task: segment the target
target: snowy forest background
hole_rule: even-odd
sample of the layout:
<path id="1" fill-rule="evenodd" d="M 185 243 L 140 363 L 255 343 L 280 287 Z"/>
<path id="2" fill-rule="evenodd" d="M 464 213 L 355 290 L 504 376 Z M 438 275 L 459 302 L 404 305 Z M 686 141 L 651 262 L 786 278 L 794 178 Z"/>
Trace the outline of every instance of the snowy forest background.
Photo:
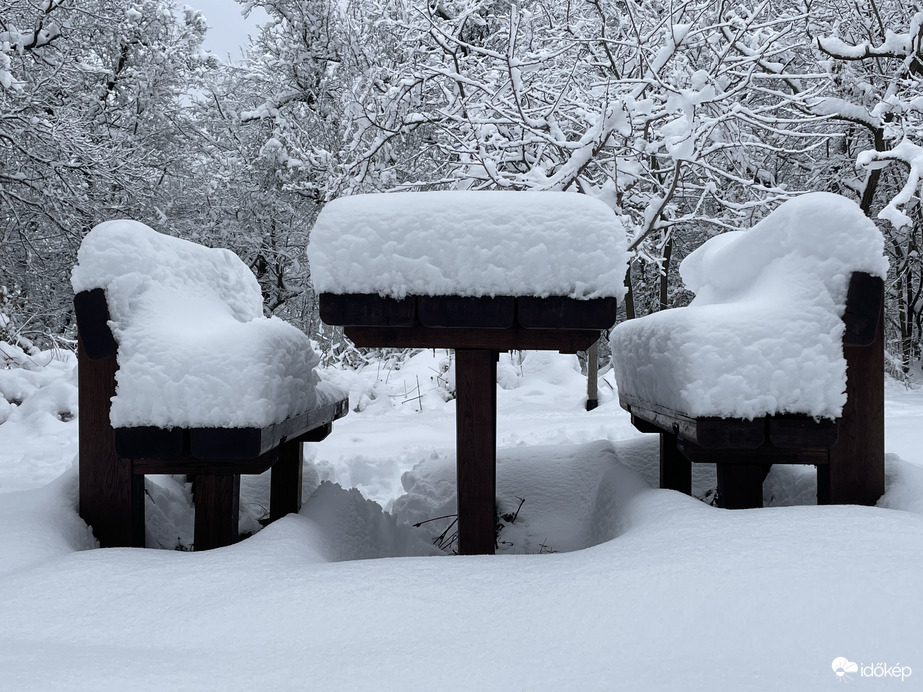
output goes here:
<path id="1" fill-rule="evenodd" d="M 240 10 L 262 7 L 270 17 L 240 63 L 228 64 L 201 48 L 208 22 L 201 14 L 164 0 L 0 0 L 0 341 L 45 347 L 74 344 L 69 274 L 81 239 L 97 222 L 128 217 L 202 244 L 231 248 L 250 265 L 261 283 L 268 308 L 319 339 L 329 360 L 348 357 L 342 339 L 318 323 L 304 250 L 315 217 L 326 200 L 358 192 L 447 188 L 564 189 L 599 197 L 614 208 L 628 230 L 631 253 L 627 318 L 687 302 L 676 268 L 680 260 L 712 234 L 750 226 L 784 200 L 807 191 L 827 190 L 855 199 L 883 231 L 892 268 L 887 284 L 889 370 L 905 377 L 920 360 L 923 343 L 923 213 L 920 200 L 923 171 L 923 4 L 918 0 L 739 0 L 522 0 L 245 0 Z"/>

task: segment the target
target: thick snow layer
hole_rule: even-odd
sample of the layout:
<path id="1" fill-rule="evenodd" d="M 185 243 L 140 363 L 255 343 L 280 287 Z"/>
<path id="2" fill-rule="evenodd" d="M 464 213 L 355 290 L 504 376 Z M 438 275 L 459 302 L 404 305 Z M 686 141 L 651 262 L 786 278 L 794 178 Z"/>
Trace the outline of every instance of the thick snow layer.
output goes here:
<path id="1" fill-rule="evenodd" d="M 697 294 L 689 307 L 667 310 L 619 324 L 611 335 L 619 392 L 693 415 L 750 418 L 771 414 L 796 413 L 828 418 L 838 417 L 845 402 L 846 366 L 842 351 L 843 315 L 850 273 L 860 271 L 883 277 L 887 270 L 881 233 L 853 202 L 830 193 L 812 193 L 786 202 L 750 230 L 726 233 L 711 239 L 681 262 L 680 271 L 686 286 Z"/>
<path id="2" fill-rule="evenodd" d="M 59 477 L 72 461 L 75 453 L 72 445 L 73 425 L 78 406 L 76 368 L 76 355 L 69 351 L 60 350 L 29 354 L 10 344 L 0 341 L 0 455 L 10 460 L 11 466 L 6 469 L 0 468 L 0 491 L 10 491 L 44 485 Z M 28 434 L 14 434 L 17 429 L 28 430 Z"/>
<path id="3" fill-rule="evenodd" d="M 111 316 L 110 327 L 118 344 L 117 388 L 110 415 L 114 427 L 150 426 L 165 427 L 264 427 L 300 413 L 330 399 L 336 393 L 323 385 L 318 396 L 317 356 L 306 334 L 276 317 L 264 318 L 260 288 L 250 269 L 231 251 L 212 249 L 159 233 L 135 221 L 119 220 L 100 224 L 86 236 L 78 253 L 78 263 L 71 276 L 75 292 L 104 287 Z"/>
<path id="4" fill-rule="evenodd" d="M 21 492 L 0 492 L 0 668 L 4 689 L 19 690 L 369 690 L 825 690 L 842 686 L 830 664 L 841 656 L 861 667 L 846 680 L 861 687 L 917 689 L 923 671 L 919 556 L 923 550 L 922 393 L 891 382 L 886 391 L 886 493 L 878 507 L 813 507 L 813 470 L 775 466 L 764 487 L 766 503 L 796 505 L 737 511 L 719 510 L 674 492 L 657 490 L 657 437 L 638 434 L 611 395 L 611 372 L 601 374 L 600 408 L 586 413 L 576 357 L 545 353 L 501 358 L 503 385 L 499 390 L 498 500 L 504 514 L 525 500 L 514 523 L 504 522 L 498 556 L 421 557 L 434 551 L 419 535 L 443 530 L 445 523 L 407 525 L 454 509 L 454 401 L 444 399 L 438 374 L 447 353 L 426 351 L 401 364 L 372 362 L 362 371 L 327 372 L 368 405 L 339 422 L 327 441 L 307 445 L 305 508 L 233 546 L 203 553 L 134 549 L 98 549 L 85 523 L 76 515 L 76 471 L 62 466 L 54 483 L 36 482 L 33 465 L 59 456 L 58 440 L 36 434 L 36 416 L 12 416 L 0 426 L 0 479 L 10 478 Z M 173 494 L 176 478 L 148 482 L 147 522 L 192 514 L 187 490 Z M 72 374 L 57 363 L 20 404 L 55 415 L 54 398 L 39 395 L 54 383 L 74 389 Z M 377 489 L 382 507 L 324 480 L 342 481 L 345 468 Z M 242 484 L 241 514 L 268 496 L 267 475 Z M 875 680 L 861 671 L 887 664 L 910 676 Z M 714 486 L 714 472 L 694 467 L 696 493 Z M 75 455 L 77 420 L 69 420 L 68 454 Z M 395 486 L 372 482 L 394 476 Z M 420 382 L 419 399 L 407 389 Z"/>
<path id="5" fill-rule="evenodd" d="M 625 295 L 626 237 L 619 220 L 607 205 L 585 195 L 557 192 L 443 191 L 417 193 L 360 195 L 338 199 L 327 204 L 317 219 L 308 249 L 314 286 L 318 292 L 377 294 L 399 298 L 406 295 L 519 296 L 568 296 L 579 299 Z"/>

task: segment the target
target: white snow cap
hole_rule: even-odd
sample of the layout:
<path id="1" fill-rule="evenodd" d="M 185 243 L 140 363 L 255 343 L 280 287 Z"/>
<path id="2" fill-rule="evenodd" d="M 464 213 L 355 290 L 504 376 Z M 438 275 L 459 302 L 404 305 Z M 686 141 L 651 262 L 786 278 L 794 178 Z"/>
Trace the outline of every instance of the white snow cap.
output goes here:
<path id="1" fill-rule="evenodd" d="M 266 427 L 325 402 L 335 394 L 327 385 L 317 392 L 319 379 L 314 369 L 319 360 L 307 335 L 280 319 L 263 317 L 261 288 L 252 272 L 234 253 L 223 249 L 212 249 L 159 233 L 139 222 L 118 219 L 98 225 L 84 238 L 71 279 L 75 292 L 105 288 L 111 318 L 110 327 L 118 345 L 117 388 L 110 414 L 113 427 Z"/>
<path id="2" fill-rule="evenodd" d="M 579 299 L 624 296 L 627 261 L 626 238 L 621 222 L 605 203 L 582 194 L 557 192 L 469 191 L 440 191 L 361 195 L 336 199 L 324 207 L 313 229 L 308 252 L 315 289 L 321 293 L 359 293 L 401 298 L 407 295 L 516 296 L 567 296 Z"/>
<path id="3" fill-rule="evenodd" d="M 681 263 L 680 272 L 686 286 L 697 294 L 689 307 L 667 310 L 623 323 L 614 328 L 611 339 L 619 392 L 698 416 L 718 416 L 750 419 L 764 415 L 798 413 L 821 418 L 839 417 L 845 402 L 846 364 L 842 350 L 843 316 L 850 273 L 859 272 L 885 277 L 888 265 L 883 253 L 883 235 L 853 201 L 830 193 L 812 193 L 787 201 L 748 231 L 730 232 L 710 239 Z"/>

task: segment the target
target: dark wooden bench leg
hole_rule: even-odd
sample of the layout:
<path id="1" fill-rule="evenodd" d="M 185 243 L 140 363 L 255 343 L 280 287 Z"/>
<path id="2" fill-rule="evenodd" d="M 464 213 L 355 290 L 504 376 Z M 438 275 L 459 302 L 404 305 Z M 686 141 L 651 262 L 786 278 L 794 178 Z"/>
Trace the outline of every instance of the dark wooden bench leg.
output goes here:
<path id="1" fill-rule="evenodd" d="M 115 357 L 95 360 L 87 357 L 82 342 L 78 342 L 79 456 L 79 514 L 92 528 L 102 547 L 143 547 L 145 543 L 144 528 L 144 476 L 133 472 L 130 460 L 120 459 L 115 452 L 113 430 L 109 420 L 110 400 L 115 394 L 115 373 L 118 367 Z"/>
<path id="2" fill-rule="evenodd" d="M 878 334 L 874 343 L 869 346 L 844 346 L 844 353 L 847 363 L 847 400 L 839 424 L 837 441 L 830 451 L 828 464 L 818 467 L 818 504 L 848 504 L 875 505 L 884 492 L 884 354 L 883 319 L 879 319 Z"/>
<path id="3" fill-rule="evenodd" d="M 739 509 L 758 508 L 763 506 L 762 485 L 771 467 L 767 464 L 719 463 L 716 466 L 718 484 L 717 491 L 717 503 L 719 507 L 730 509 Z"/>
<path id="4" fill-rule="evenodd" d="M 690 495 L 692 491 L 692 463 L 679 451 L 677 435 L 670 433 L 660 432 L 660 488 L 674 490 Z"/>
<path id="5" fill-rule="evenodd" d="M 239 508 L 240 474 L 197 474 L 196 479 L 194 540 L 194 549 L 198 551 L 221 547 L 237 542 L 239 535 Z"/>
<path id="6" fill-rule="evenodd" d="M 302 442 L 285 442 L 280 446 L 278 459 L 272 467 L 270 478 L 270 521 L 274 521 L 290 513 L 297 513 L 302 507 L 303 447 Z"/>
<path id="7" fill-rule="evenodd" d="M 483 349 L 456 349 L 456 428 L 458 531 L 458 552 L 463 555 L 494 554 L 496 541 L 496 376 L 497 352 Z"/>
<path id="8" fill-rule="evenodd" d="M 270 521 L 274 521 L 290 513 L 297 513 L 301 509 L 303 501 L 302 491 L 303 473 L 303 442 L 318 442 L 327 438 L 332 433 L 333 423 L 328 422 L 302 435 L 296 440 L 286 440 L 280 447 L 277 461 L 272 465 L 271 478 Z"/>

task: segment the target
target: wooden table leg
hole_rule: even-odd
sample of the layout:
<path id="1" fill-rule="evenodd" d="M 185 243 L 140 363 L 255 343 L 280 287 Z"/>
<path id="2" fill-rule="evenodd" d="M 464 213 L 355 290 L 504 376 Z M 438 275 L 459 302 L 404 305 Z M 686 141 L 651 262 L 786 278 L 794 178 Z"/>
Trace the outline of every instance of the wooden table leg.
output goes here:
<path id="1" fill-rule="evenodd" d="M 496 542 L 496 422 L 497 414 L 496 395 L 497 351 L 482 349 L 456 349 L 456 434 L 458 519 L 458 552 L 463 555 L 494 554 Z"/>

